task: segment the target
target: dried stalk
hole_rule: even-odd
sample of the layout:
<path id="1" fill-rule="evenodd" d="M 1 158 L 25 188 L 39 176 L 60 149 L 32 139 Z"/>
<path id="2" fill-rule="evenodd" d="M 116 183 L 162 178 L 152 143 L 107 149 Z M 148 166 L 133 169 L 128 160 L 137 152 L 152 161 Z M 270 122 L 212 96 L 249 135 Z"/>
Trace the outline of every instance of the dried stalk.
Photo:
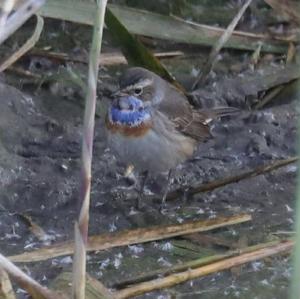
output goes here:
<path id="1" fill-rule="evenodd" d="M 297 156 L 286 159 L 277 161 L 276 161 L 268 165 L 264 165 L 257 168 L 253 170 L 248 171 L 235 176 L 228 177 L 204 184 L 200 184 L 192 187 L 188 190 L 188 194 L 192 195 L 213 190 L 226 185 L 238 182 L 245 179 L 255 177 L 259 175 L 267 173 L 277 169 L 288 165 L 296 162 L 300 158 Z M 172 200 L 177 198 L 182 195 L 182 191 L 183 190 L 179 189 L 169 193 L 166 200 Z"/>
<path id="2" fill-rule="evenodd" d="M 4 28 L 7 21 L 7 19 L 15 4 L 15 0 L 4 0 L 4 1 L 0 7 L 0 37 L 3 30 L 4 32 Z"/>
<path id="3" fill-rule="evenodd" d="M 296 200 L 295 229 L 296 233 L 295 238 L 295 242 L 296 242 L 293 254 L 293 266 L 294 266 L 292 279 L 291 283 L 290 294 L 290 299 L 299 299 L 300 289 L 300 282 L 299 284 L 300 278 L 300 168 L 298 168 L 297 185 L 296 196 Z M 300 150 L 300 123 L 298 118 L 298 147 L 297 149 L 299 154 Z"/>
<path id="4" fill-rule="evenodd" d="M 0 298 L 3 299 L 16 299 L 16 297 L 11 284 L 10 280 L 6 271 L 5 272 L 1 266 L 0 267 Z"/>
<path id="5" fill-rule="evenodd" d="M 88 89 L 87 92 L 84 118 L 82 148 L 81 190 L 80 203 L 80 209 L 78 221 L 75 222 L 75 248 L 73 272 L 72 297 L 78 299 L 84 299 L 85 295 L 85 289 L 86 257 L 86 248 L 88 236 L 89 207 L 90 199 L 91 175 L 92 151 L 93 147 L 94 125 L 96 101 L 96 94 L 98 74 L 99 65 L 98 63 L 101 49 L 102 37 L 104 22 L 104 17 L 106 8 L 107 0 L 97 0 L 97 8 L 95 18 L 93 37 L 89 61 Z"/>
<path id="6" fill-rule="evenodd" d="M 109 290 L 99 281 L 87 274 L 86 277 L 86 286 L 85 299 L 115 299 L 113 293 Z M 72 273 L 68 272 L 61 272 L 51 283 L 51 288 L 59 290 L 66 294 L 70 294 L 71 292 L 72 278 Z"/>
<path id="7" fill-rule="evenodd" d="M 7 59 L 0 65 L 0 72 L 4 71 L 6 69 L 19 59 L 22 56 L 32 48 L 37 42 L 43 29 L 44 23 L 44 22 L 43 18 L 37 15 L 37 22 L 36 27 L 33 34 L 25 43 L 22 47 L 21 47 Z"/>
<path id="8" fill-rule="evenodd" d="M 288 84 L 283 84 L 275 87 L 269 92 L 266 95 L 262 100 L 258 102 L 254 108 L 255 109 L 260 109 L 262 108 L 278 95 L 286 86 Z M 292 62 L 296 54 L 296 48 L 293 43 L 290 43 L 288 48 L 286 62 L 287 64 Z"/>
<path id="9" fill-rule="evenodd" d="M 101 235 L 89 237 L 88 242 L 87 251 L 93 251 L 104 250 L 116 247 L 142 243 L 159 240 L 180 236 L 197 232 L 202 232 L 231 225 L 243 223 L 251 220 L 251 216 L 247 214 L 238 215 L 229 217 L 222 217 L 213 219 L 198 221 L 192 221 L 180 224 L 176 224 L 167 226 L 155 226 L 148 228 L 143 228 L 112 233 L 106 233 Z M 17 255 L 9 257 L 12 261 L 19 262 L 31 262 L 45 260 L 56 257 L 71 254 L 73 253 L 74 246 L 74 242 L 68 241 L 56 245 Z"/>
<path id="10" fill-rule="evenodd" d="M 222 254 L 218 254 L 211 256 L 206 257 L 197 259 L 190 261 L 164 269 L 160 269 L 150 272 L 148 272 L 143 275 L 129 279 L 127 279 L 112 285 L 113 288 L 118 288 L 118 289 L 126 287 L 126 286 L 135 284 L 159 277 L 165 276 L 174 273 L 187 270 L 188 269 L 192 269 L 198 267 L 203 266 L 231 257 L 255 251 L 259 249 L 267 248 L 278 244 L 283 241 L 270 241 L 272 242 L 263 243 L 243 248 L 239 249 L 231 250 Z"/>
<path id="11" fill-rule="evenodd" d="M 272 89 L 264 96 L 262 100 L 257 103 L 254 108 L 255 110 L 263 108 L 265 106 L 279 94 L 288 84 L 284 84 L 277 86 Z"/>
<path id="12" fill-rule="evenodd" d="M 4 269 L 15 281 L 31 295 L 33 299 L 64 299 L 66 298 L 56 292 L 52 291 L 41 285 L 22 271 L 16 266 L 12 263 L 6 258 L 2 255 L 0 253 L 0 267 Z"/>
<path id="13" fill-rule="evenodd" d="M 4 30 L 1 30 L 0 35 L 0 45 L 21 26 L 26 22 L 26 20 L 30 18 L 36 11 L 40 9 L 45 2 L 45 0 L 29 0 L 25 2 L 25 3 L 18 7 L 18 9 L 9 17 L 8 18 L 5 24 Z"/>
<path id="14" fill-rule="evenodd" d="M 87 63 L 86 59 L 78 57 L 71 57 L 64 53 L 55 52 L 47 51 L 39 49 L 34 49 L 28 54 L 31 55 L 38 56 L 47 57 L 58 60 L 65 61 L 69 61 L 83 63 Z M 122 53 L 101 53 L 100 56 L 99 63 L 103 66 L 117 65 L 122 64 L 127 64 L 127 60 L 126 59 Z M 169 51 L 167 52 L 163 52 L 153 53 L 154 56 L 160 59 L 177 57 L 182 55 L 183 57 L 184 53 L 180 51 Z"/>
<path id="15" fill-rule="evenodd" d="M 260 42 L 259 41 L 257 49 L 254 52 L 251 57 L 250 66 L 251 64 L 254 68 L 257 65 L 260 58 L 261 54 L 262 43 Z"/>
<path id="16" fill-rule="evenodd" d="M 7 70 L 19 76 L 23 76 L 28 78 L 31 79 L 32 79 L 32 81 L 40 82 L 43 78 L 43 76 L 35 73 L 33 73 L 20 67 L 10 66 Z"/>
<path id="17" fill-rule="evenodd" d="M 159 289 L 171 287 L 178 284 L 203 276 L 235 267 L 253 261 L 281 253 L 285 253 L 290 251 L 293 247 L 294 243 L 293 241 L 286 241 L 279 244 L 275 245 L 248 253 L 242 254 L 238 256 L 222 260 L 208 265 L 178 273 L 170 275 L 161 279 L 157 279 L 135 285 L 127 288 L 115 293 L 115 297 L 118 299 L 122 299 L 129 298 L 136 296 Z"/>
<path id="18" fill-rule="evenodd" d="M 265 0 L 265 2 L 271 6 L 278 14 L 287 16 L 293 21 L 297 24 L 300 25 L 300 18 L 299 14 L 300 10 L 300 6 L 299 1 L 283 0 Z"/>
<path id="19" fill-rule="evenodd" d="M 227 30 L 216 26 L 202 24 L 189 20 L 184 19 L 177 16 L 171 16 L 175 19 L 198 28 L 204 30 L 211 31 L 218 35 L 222 34 Z M 259 40 L 266 40 L 271 37 L 266 34 L 262 33 L 258 33 L 248 32 L 244 31 L 234 30 L 232 34 L 232 35 L 237 36 L 256 39 L 258 43 L 262 42 Z M 295 42 L 298 40 L 295 38 L 290 37 L 292 36 L 273 35 L 271 40 L 276 40 L 288 42 Z"/>
<path id="20" fill-rule="evenodd" d="M 209 74 L 213 67 L 217 59 L 217 57 L 220 51 L 231 36 L 237 24 L 252 1 L 253 0 L 247 0 L 238 13 L 235 17 L 221 36 L 212 49 L 209 56 L 207 61 L 203 68 L 203 70 L 200 74 L 196 79 L 193 85 L 192 89 L 195 90 L 200 83 L 202 85 L 205 81 L 208 74 Z"/>

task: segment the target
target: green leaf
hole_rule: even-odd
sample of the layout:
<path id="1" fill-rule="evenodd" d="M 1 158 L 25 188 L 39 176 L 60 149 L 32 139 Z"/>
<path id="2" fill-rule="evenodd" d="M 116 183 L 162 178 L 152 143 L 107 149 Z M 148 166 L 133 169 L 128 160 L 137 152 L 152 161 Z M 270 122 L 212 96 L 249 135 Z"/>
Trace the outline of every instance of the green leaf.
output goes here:
<path id="1" fill-rule="evenodd" d="M 154 72 L 173 84 L 182 90 L 184 88 L 180 86 L 159 61 L 138 39 L 128 32 L 128 31 L 109 8 L 107 8 L 105 19 L 105 22 L 110 31 L 113 38 L 118 44 L 121 48 L 124 55 L 129 63 L 133 65 L 138 66 L 144 67 Z"/>
<path id="2" fill-rule="evenodd" d="M 108 7 L 114 15 L 126 28 L 132 34 L 140 35 L 182 43 L 198 45 L 213 46 L 224 31 L 219 28 L 211 26 L 190 24 L 182 20 L 142 10 L 131 8 L 124 6 L 110 4 Z M 58 0 L 49 0 L 40 11 L 40 14 L 46 17 L 56 18 L 89 25 L 92 25 L 93 17 L 95 6 L 93 3 L 85 3 L 66 0 L 62 1 Z M 260 41 L 262 43 L 262 52 L 285 53 L 288 47 L 288 42 L 283 40 L 277 40 L 271 39 L 264 35 L 258 34 L 253 34 L 245 32 L 235 32 L 224 46 L 226 48 L 231 48 L 243 50 L 251 50 L 255 51 Z"/>

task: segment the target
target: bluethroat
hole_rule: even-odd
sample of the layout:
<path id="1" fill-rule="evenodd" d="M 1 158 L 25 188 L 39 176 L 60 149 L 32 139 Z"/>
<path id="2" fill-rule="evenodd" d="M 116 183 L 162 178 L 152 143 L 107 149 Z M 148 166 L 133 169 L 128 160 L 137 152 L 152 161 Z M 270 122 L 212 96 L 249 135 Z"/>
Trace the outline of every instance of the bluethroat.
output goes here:
<path id="1" fill-rule="evenodd" d="M 119 80 L 120 89 L 115 95 L 108 108 L 105 125 L 107 133 L 108 144 L 110 148 L 122 162 L 134 165 L 135 169 L 141 172 L 156 174 L 162 172 L 169 172 L 167 187 L 163 197 L 162 206 L 165 202 L 169 186 L 171 170 L 192 156 L 198 143 L 203 142 L 211 136 L 208 124 L 214 118 L 236 112 L 236 108 L 223 108 L 208 110 L 197 110 L 190 105 L 183 93 L 154 73 L 141 67 L 134 67 L 126 70 L 121 76 Z"/>

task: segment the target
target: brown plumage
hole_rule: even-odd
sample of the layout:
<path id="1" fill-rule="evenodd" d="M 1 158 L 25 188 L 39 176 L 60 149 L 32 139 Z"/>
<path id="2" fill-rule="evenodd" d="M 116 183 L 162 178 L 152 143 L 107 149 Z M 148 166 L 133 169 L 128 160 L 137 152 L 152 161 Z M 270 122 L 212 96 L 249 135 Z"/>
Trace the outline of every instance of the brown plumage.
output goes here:
<path id="1" fill-rule="evenodd" d="M 168 117 L 168 119 L 174 123 L 175 127 L 179 132 L 192 138 L 199 142 L 204 141 L 211 136 L 208 124 L 213 119 L 223 116 L 232 114 L 238 111 L 236 108 L 227 107 L 208 110 L 197 110 L 193 107 L 192 107 L 183 93 L 172 85 L 152 72 L 140 67 L 133 67 L 125 71 L 120 78 L 119 82 L 120 86 L 120 90 L 123 94 L 136 96 L 145 102 L 153 102 L 157 110 L 161 112 Z M 135 90 L 141 88 L 139 87 L 144 86 L 141 94 L 136 94 Z"/>
<path id="2" fill-rule="evenodd" d="M 105 122 L 106 128 L 112 132 L 113 133 L 117 133 L 130 137 L 140 137 L 145 135 L 153 126 L 152 121 L 145 122 L 139 125 L 134 127 L 127 125 L 123 125 L 111 122 L 108 117 L 106 117 Z"/>
<path id="3" fill-rule="evenodd" d="M 109 146 L 119 159 L 127 164 L 133 164 L 137 170 L 153 173 L 164 172 L 169 171 L 167 186 L 162 199 L 162 208 L 165 201 L 168 190 L 171 170 L 192 156 L 198 143 L 204 141 L 211 136 L 208 124 L 211 120 L 217 117 L 238 112 L 233 108 L 222 108 L 210 110 L 197 110 L 189 104 L 184 94 L 155 74 L 143 68 L 136 67 L 127 69 L 120 78 L 119 82 L 120 86 L 119 92 L 115 94 L 116 98 L 111 103 L 108 109 L 106 121 L 107 137 Z M 138 207 L 140 202 L 138 199 L 137 205 Z"/>
<path id="4" fill-rule="evenodd" d="M 213 118 L 231 113 L 238 110 L 231 108 L 225 108 L 209 110 L 197 110 L 191 106 L 183 93 L 155 74 L 145 69 L 138 67 L 127 69 L 120 78 L 120 91 L 116 94 L 117 98 L 115 103 L 120 109 L 120 113 L 126 109 L 127 113 L 129 108 L 128 104 L 128 100 L 131 96 L 140 101 L 141 108 L 149 112 L 150 118 L 142 122 L 141 126 L 135 127 L 122 124 L 117 121 L 114 123 L 107 121 L 106 124 L 109 144 L 118 157 L 126 163 L 130 163 L 140 170 L 150 170 L 150 172 L 160 172 L 169 170 L 192 156 L 197 144 L 204 141 L 211 136 L 208 124 Z M 124 99 L 127 99 L 125 104 Z"/>

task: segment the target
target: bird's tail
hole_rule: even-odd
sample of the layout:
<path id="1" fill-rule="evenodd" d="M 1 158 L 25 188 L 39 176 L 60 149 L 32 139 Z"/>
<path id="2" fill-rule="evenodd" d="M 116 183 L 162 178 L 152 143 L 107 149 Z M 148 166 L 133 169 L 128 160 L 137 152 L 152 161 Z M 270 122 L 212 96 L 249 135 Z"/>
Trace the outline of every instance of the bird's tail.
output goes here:
<path id="1" fill-rule="evenodd" d="M 210 118 L 214 119 L 220 117 L 228 116 L 233 115 L 235 115 L 241 112 L 241 110 L 237 108 L 233 107 L 218 107 L 216 108 L 200 110 L 206 113 Z"/>
<path id="2" fill-rule="evenodd" d="M 217 118 L 228 116 L 235 115 L 241 112 L 241 110 L 237 108 L 231 107 L 220 107 L 216 108 L 204 109 L 199 110 L 206 116 L 204 122 L 204 124 L 208 124 L 209 123 L 213 120 Z"/>

